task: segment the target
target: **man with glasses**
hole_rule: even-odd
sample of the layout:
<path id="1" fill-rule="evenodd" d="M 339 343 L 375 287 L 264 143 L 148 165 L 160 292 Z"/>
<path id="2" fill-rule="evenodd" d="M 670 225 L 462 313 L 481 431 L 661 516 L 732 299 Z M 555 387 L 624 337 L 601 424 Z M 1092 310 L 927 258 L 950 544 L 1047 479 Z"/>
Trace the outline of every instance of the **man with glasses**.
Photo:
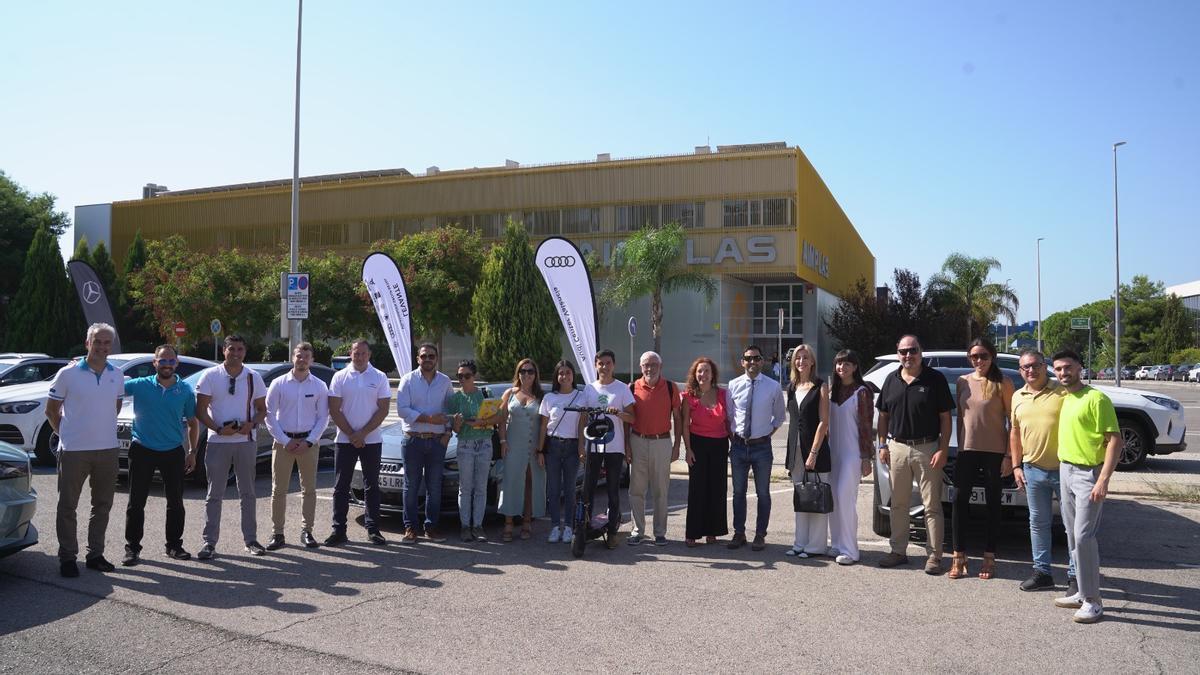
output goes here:
<path id="1" fill-rule="evenodd" d="M 1026 384 L 1014 393 L 1011 410 L 1010 453 L 1017 488 L 1026 491 L 1033 564 L 1033 574 L 1019 586 L 1022 591 L 1031 591 L 1054 588 L 1055 584 L 1051 574 L 1052 556 L 1052 501 L 1060 495 L 1058 448 L 1058 431 L 1060 412 L 1067 392 L 1059 383 L 1050 379 L 1043 354 L 1034 348 L 1021 351 L 1018 368 Z M 1073 560 L 1068 557 L 1068 597 L 1078 592 Z"/>
<path id="2" fill-rule="evenodd" d="M 241 528 L 246 551 L 254 555 L 263 555 L 267 551 L 257 540 L 255 481 L 257 454 L 255 430 L 266 418 L 266 389 L 262 376 L 243 365 L 247 350 L 245 339 L 238 335 L 228 335 L 224 341 L 224 362 L 202 372 L 196 384 L 196 417 L 207 430 L 206 450 L 203 460 L 207 478 L 206 512 L 202 547 L 196 556 L 201 560 L 213 557 L 220 533 L 222 505 L 231 468 L 235 474 L 241 509 Z"/>
<path id="3" fill-rule="evenodd" d="M 757 500 L 756 532 L 751 549 L 758 552 L 764 549 L 771 508 L 770 477 L 773 460 L 772 436 L 785 420 L 786 413 L 784 397 L 780 383 L 762 374 L 762 351 L 757 345 L 750 345 L 744 350 L 741 360 L 746 373 L 733 379 L 728 386 L 727 417 L 731 438 L 730 456 L 733 490 L 733 516 L 734 536 L 726 548 L 737 549 L 746 544 L 747 497 L 749 473 L 753 468 Z"/>
<path id="4" fill-rule="evenodd" d="M 125 381 L 124 390 L 126 396 L 132 397 L 134 414 L 131 445 L 128 454 L 129 498 L 126 515 L 124 566 L 134 566 L 140 563 L 141 540 L 144 532 L 145 508 L 151 481 L 156 470 L 161 474 L 166 502 L 166 556 L 176 560 L 188 560 L 191 556 L 182 546 L 185 515 L 183 496 L 184 474 L 194 470 L 199 431 L 199 425 L 195 417 L 195 395 L 192 386 L 176 375 L 178 357 L 175 347 L 165 344 L 155 349 L 154 365 L 157 374 Z M 188 443 L 185 452 L 182 420 L 186 420 Z"/>
<path id="5" fill-rule="evenodd" d="M 328 389 L 324 382 L 312 374 L 310 368 L 313 358 L 313 346 L 307 342 L 299 342 L 292 352 L 292 370 L 275 379 L 268 389 L 266 424 L 274 440 L 272 448 L 272 487 L 271 502 L 273 534 L 267 546 L 267 550 L 276 550 L 285 545 L 286 499 L 291 480 L 293 464 L 298 468 L 302 499 L 302 525 L 299 542 L 310 549 L 320 546 L 311 533 L 315 522 L 316 480 L 320 439 L 328 424 Z"/>
<path id="6" fill-rule="evenodd" d="M 438 371 L 439 354 L 436 345 L 425 343 L 418 348 L 418 368 L 404 375 L 400 380 L 397 393 L 397 409 L 404 433 L 402 451 L 405 479 L 403 514 L 405 531 L 400 543 L 416 544 L 418 536 L 419 500 L 423 491 L 425 498 L 424 533 L 431 542 L 443 542 L 446 538 L 437 530 L 442 496 L 442 481 L 446 448 L 451 436 L 446 413 L 448 402 L 453 392 L 452 382 L 448 376 Z"/>
<path id="7" fill-rule="evenodd" d="M 364 525 L 372 544 L 383 545 L 387 542 L 378 529 L 380 514 L 380 496 L 378 481 L 382 449 L 382 434 L 380 426 L 388 413 L 391 395 L 387 376 L 370 363 L 370 345 L 364 338 L 352 342 L 349 354 L 351 366 L 340 370 L 332 377 L 328 401 L 329 414 L 337 428 L 334 462 L 335 466 L 335 482 L 333 498 L 332 532 L 324 542 L 326 546 L 335 546 L 349 541 L 346 535 L 351 483 L 356 463 L 361 465 L 365 504 Z"/>
<path id="8" fill-rule="evenodd" d="M 944 467 L 948 459 L 952 410 L 955 405 L 945 376 L 934 368 L 923 366 L 921 345 L 914 335 L 904 335 L 896 345 L 901 367 L 887 376 L 877 401 L 878 417 L 878 446 L 881 462 L 890 468 L 891 501 L 890 506 L 891 552 L 878 562 L 880 567 L 889 568 L 909 563 L 906 552 L 909 535 L 909 507 L 914 477 L 917 482 L 924 508 L 927 537 L 927 560 L 923 571 L 934 576 L 943 572 L 942 563 L 944 524 L 941 499 Z"/>
<path id="9" fill-rule="evenodd" d="M 1066 392 L 1059 419 L 1058 434 L 1058 453 L 1062 498 L 1060 504 L 1071 557 L 1076 567 L 1078 591 L 1055 600 L 1055 606 L 1076 609 L 1072 620 L 1079 623 L 1095 623 L 1103 617 L 1103 608 L 1100 596 L 1100 567 L 1097 537 L 1101 509 L 1110 480 L 1123 447 L 1123 440 L 1113 404 L 1105 394 L 1083 383 L 1080 378 L 1081 358 L 1075 351 L 1067 349 L 1055 353 L 1052 359 L 1055 373 Z"/>
<path id="10" fill-rule="evenodd" d="M 681 403 L 675 384 L 661 376 L 662 362 L 660 355 L 653 351 L 647 351 L 641 356 L 639 364 L 642 376 L 632 383 L 631 392 L 634 398 L 635 421 L 631 426 L 630 447 L 625 450 L 630 466 L 629 498 L 631 503 L 633 527 L 628 543 L 634 546 L 650 538 L 646 531 L 645 506 L 648 491 L 652 493 L 654 502 L 653 531 L 653 543 L 659 547 L 667 544 L 666 534 L 671 463 L 679 458 L 683 430 Z M 671 439 L 672 425 L 675 431 L 673 443 Z"/>

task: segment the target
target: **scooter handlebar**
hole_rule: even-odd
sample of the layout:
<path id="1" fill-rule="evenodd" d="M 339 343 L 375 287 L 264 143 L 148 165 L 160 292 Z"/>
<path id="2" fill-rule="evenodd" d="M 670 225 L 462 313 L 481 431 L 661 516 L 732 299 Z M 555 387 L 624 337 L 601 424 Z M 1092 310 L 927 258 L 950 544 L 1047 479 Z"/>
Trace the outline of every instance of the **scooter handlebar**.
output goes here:
<path id="1" fill-rule="evenodd" d="M 568 406 L 564 408 L 565 411 L 574 412 L 591 415 L 594 414 L 607 414 L 607 408 L 599 407 Z"/>

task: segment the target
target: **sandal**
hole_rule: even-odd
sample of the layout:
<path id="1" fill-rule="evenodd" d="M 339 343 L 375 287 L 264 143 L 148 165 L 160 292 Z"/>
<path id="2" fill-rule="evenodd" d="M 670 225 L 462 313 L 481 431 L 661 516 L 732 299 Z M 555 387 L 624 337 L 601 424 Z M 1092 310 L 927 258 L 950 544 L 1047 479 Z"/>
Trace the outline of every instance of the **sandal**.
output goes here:
<path id="1" fill-rule="evenodd" d="M 995 571 L 995 557 L 993 553 L 985 553 L 982 566 L 978 576 L 981 579 L 987 580 L 993 578 Z"/>
<path id="2" fill-rule="evenodd" d="M 521 528 L 520 535 L 521 540 L 527 540 L 531 538 L 531 525 L 527 524 L 523 524 Z"/>
<path id="3" fill-rule="evenodd" d="M 694 548 L 700 545 L 695 539 L 686 539 L 685 541 L 686 547 L 690 548 Z"/>
<path id="4" fill-rule="evenodd" d="M 968 576 L 967 565 L 967 557 L 965 553 L 955 553 L 952 558 L 951 564 L 951 568 L 947 575 L 950 579 L 959 579 Z"/>
<path id="5" fill-rule="evenodd" d="M 502 542 L 512 542 L 513 538 L 513 525 L 510 523 L 506 523 L 502 532 Z"/>
<path id="6" fill-rule="evenodd" d="M 718 539 L 717 537 L 713 536 L 709 536 L 707 537 L 706 538 L 706 543 L 709 544 L 713 544 L 717 543 Z"/>

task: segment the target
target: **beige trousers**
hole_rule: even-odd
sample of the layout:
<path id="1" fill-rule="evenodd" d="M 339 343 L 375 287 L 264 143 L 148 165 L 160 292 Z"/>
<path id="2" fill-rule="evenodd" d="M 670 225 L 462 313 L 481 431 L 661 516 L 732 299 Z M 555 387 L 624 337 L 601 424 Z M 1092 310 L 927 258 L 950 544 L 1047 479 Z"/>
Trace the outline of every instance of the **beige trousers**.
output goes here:
<path id="1" fill-rule="evenodd" d="M 283 446 L 276 441 L 273 445 L 272 462 L 272 490 L 271 499 L 273 534 L 283 535 L 286 516 L 286 497 L 290 487 L 293 465 L 298 466 L 302 498 L 302 527 L 311 533 L 314 527 L 316 498 L 315 491 L 319 444 L 296 454 L 285 451 Z"/>
<path id="2" fill-rule="evenodd" d="M 937 451 L 937 441 L 910 446 L 891 439 L 888 443 L 890 455 L 890 480 L 892 491 L 890 520 L 891 529 L 890 545 L 892 553 L 905 554 L 908 540 L 912 483 L 916 480 L 924 507 L 926 524 L 928 534 L 927 554 L 941 558 L 943 550 L 944 524 L 941 499 L 943 482 L 943 470 L 930 467 L 931 456 Z"/>
<path id="3" fill-rule="evenodd" d="M 666 536 L 671 457 L 673 445 L 672 438 L 649 439 L 630 433 L 631 456 L 629 494 L 633 524 L 633 533 L 647 536 L 645 513 L 647 491 L 652 492 L 653 500 L 653 537 Z"/>

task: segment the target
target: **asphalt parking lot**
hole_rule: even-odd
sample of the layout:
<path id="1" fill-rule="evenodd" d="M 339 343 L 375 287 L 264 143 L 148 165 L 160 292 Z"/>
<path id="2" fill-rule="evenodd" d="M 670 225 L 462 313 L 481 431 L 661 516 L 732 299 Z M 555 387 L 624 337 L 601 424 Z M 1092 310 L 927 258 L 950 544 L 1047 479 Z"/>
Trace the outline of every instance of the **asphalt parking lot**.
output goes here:
<path id="1" fill-rule="evenodd" d="M 173 562 L 160 553 L 164 501 L 152 495 L 147 514 L 144 564 L 105 575 L 85 569 L 77 580 L 58 577 L 54 531 L 55 475 L 43 467 L 35 478 L 41 543 L 0 563 L 0 672 L 190 671 L 226 668 L 268 673 L 345 672 L 753 671 L 1196 672 L 1200 652 L 1200 506 L 1119 488 L 1106 505 L 1100 532 L 1106 619 L 1093 627 L 1073 624 L 1068 611 L 1052 607 L 1053 593 L 1021 593 L 1016 585 L 1028 575 L 1029 543 L 1023 521 L 1005 520 L 996 580 L 930 578 L 915 567 L 884 571 L 873 564 L 886 552 L 886 543 L 869 531 L 870 490 L 864 482 L 858 499 L 863 564 L 842 568 L 826 558 L 787 559 L 793 531 L 788 484 L 775 482 L 772 524 L 765 552 L 682 546 L 687 476 L 672 477 L 668 547 L 604 547 L 594 542 L 582 560 L 573 559 L 565 545 L 545 543 L 548 524 L 537 521 L 534 540 L 499 543 L 499 525 L 489 521 L 490 542 L 370 546 L 360 526 L 350 526 L 351 544 L 337 549 L 289 547 L 259 559 L 240 552 L 236 502 L 226 502 L 218 556 L 210 561 Z M 1145 472 L 1123 474 L 1117 483 L 1188 482 L 1200 475 L 1200 440 L 1190 431 L 1188 452 L 1151 460 Z M 106 540 L 110 560 L 120 559 L 127 491 L 119 488 Z M 197 551 L 203 511 L 203 490 L 189 487 L 185 546 Z M 1175 385 L 1168 393 L 1184 402 L 1190 429 L 1200 430 L 1200 386 Z M 332 472 L 327 466 L 320 475 L 317 538 L 328 534 Z M 269 535 L 269 476 L 264 466 L 257 479 L 259 538 Z M 293 542 L 299 525 L 299 497 L 289 497 L 288 536 Z M 383 532 L 395 542 L 403 526 L 389 518 Z M 1056 563 L 1066 558 L 1061 540 L 1056 547 Z M 443 529 L 457 531 L 452 516 Z"/>

